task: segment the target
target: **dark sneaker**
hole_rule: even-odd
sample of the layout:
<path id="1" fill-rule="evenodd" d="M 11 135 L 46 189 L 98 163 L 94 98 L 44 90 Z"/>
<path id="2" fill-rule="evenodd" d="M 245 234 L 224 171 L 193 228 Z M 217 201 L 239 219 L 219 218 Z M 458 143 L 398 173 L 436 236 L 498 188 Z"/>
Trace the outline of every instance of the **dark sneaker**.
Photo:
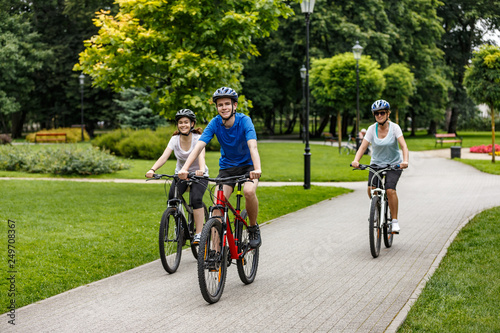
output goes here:
<path id="1" fill-rule="evenodd" d="M 251 248 L 256 248 L 260 247 L 262 242 L 261 243 L 260 229 L 258 225 L 254 225 L 256 226 L 250 226 L 248 227 L 249 237 L 249 244 Z"/>

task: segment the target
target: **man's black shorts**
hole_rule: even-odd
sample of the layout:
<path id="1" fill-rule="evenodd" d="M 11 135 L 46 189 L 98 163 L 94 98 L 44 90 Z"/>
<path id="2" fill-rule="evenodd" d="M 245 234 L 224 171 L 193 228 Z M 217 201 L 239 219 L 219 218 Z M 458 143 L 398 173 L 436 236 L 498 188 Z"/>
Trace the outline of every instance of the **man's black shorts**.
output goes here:
<path id="1" fill-rule="evenodd" d="M 221 178 L 235 176 L 244 175 L 254 170 L 254 166 L 252 165 L 248 165 L 244 166 L 234 167 L 219 170 L 218 178 Z M 233 186 L 233 189 L 236 183 L 230 183 L 225 185 Z"/>

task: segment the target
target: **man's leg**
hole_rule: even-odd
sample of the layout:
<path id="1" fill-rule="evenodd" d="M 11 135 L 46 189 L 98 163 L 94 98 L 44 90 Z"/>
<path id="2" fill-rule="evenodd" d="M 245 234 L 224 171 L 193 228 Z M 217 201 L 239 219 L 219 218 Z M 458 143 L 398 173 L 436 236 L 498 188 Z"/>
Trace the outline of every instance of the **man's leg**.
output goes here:
<path id="1" fill-rule="evenodd" d="M 255 226 L 257 224 L 258 210 L 259 202 L 256 193 L 257 186 L 259 181 L 256 179 L 254 179 L 253 182 L 249 182 L 245 183 L 243 191 L 245 199 L 246 205 L 246 209 L 248 214 L 249 220 L 251 226 Z"/>

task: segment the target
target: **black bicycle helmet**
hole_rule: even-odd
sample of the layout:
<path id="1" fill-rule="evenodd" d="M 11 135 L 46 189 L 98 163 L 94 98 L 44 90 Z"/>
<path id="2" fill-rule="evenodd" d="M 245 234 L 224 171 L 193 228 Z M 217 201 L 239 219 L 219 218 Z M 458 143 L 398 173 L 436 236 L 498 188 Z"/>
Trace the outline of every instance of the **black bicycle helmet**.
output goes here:
<path id="1" fill-rule="evenodd" d="M 235 90 L 232 89 L 228 87 L 221 87 L 214 92 L 212 97 L 214 104 L 220 98 L 231 98 L 234 102 L 238 102 L 238 95 Z"/>
<path id="2" fill-rule="evenodd" d="M 372 113 L 376 111 L 383 110 L 390 110 L 390 104 L 386 101 L 382 99 L 376 101 L 372 104 L 371 109 Z"/>
<path id="3" fill-rule="evenodd" d="M 196 122 L 196 116 L 194 112 L 192 110 L 188 109 L 182 109 L 178 111 L 175 116 L 175 120 L 177 123 L 179 119 L 183 117 L 185 117 L 189 118 L 192 122 Z"/>

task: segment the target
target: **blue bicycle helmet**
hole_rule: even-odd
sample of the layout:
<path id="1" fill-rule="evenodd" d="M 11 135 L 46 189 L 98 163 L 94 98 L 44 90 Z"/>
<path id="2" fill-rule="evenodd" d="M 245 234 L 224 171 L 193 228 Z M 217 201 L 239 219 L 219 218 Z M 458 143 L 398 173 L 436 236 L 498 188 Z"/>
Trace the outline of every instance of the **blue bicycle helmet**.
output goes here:
<path id="1" fill-rule="evenodd" d="M 390 110 L 390 104 L 386 101 L 382 99 L 376 101 L 372 104 L 371 109 L 372 113 L 376 111 L 383 110 Z"/>
<path id="2" fill-rule="evenodd" d="M 238 94 L 232 89 L 228 87 L 221 87 L 214 92 L 212 97 L 214 104 L 220 98 L 231 98 L 234 102 L 238 102 Z"/>
<path id="3" fill-rule="evenodd" d="M 192 122 L 196 122 L 196 116 L 194 112 L 192 110 L 188 109 L 182 109 L 178 111 L 175 116 L 175 120 L 177 123 L 179 119 L 183 117 L 185 117 L 189 118 Z"/>

